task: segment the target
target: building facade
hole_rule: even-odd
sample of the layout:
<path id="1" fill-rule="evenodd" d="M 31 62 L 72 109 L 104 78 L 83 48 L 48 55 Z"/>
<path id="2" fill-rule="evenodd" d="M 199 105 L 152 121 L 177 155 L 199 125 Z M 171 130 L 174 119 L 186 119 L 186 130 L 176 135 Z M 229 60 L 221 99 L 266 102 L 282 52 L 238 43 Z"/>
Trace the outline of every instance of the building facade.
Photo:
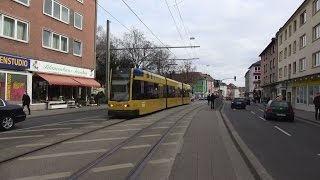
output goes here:
<path id="1" fill-rule="evenodd" d="M 251 65 L 248 69 L 248 70 L 245 76 L 246 82 L 245 87 L 246 85 L 246 96 L 248 96 L 252 98 L 256 98 L 261 97 L 261 61 L 259 60 Z"/>
<path id="2" fill-rule="evenodd" d="M 313 99 L 316 93 L 320 91 L 320 0 L 305 0 L 300 6 L 280 29 L 277 33 L 278 45 L 278 55 L 279 59 L 278 70 L 278 78 L 279 84 L 277 88 L 278 91 L 286 100 L 291 102 L 295 108 L 310 111 L 314 110 Z"/>
<path id="3" fill-rule="evenodd" d="M 32 109 L 43 109 L 47 107 L 49 101 L 74 101 L 78 99 L 86 100 L 91 88 L 101 86 L 95 80 L 95 41 L 97 5 L 95 0 L 85 1 L 79 0 L 1 0 L 0 10 L 0 97 L 12 103 L 21 103 L 21 97 L 26 90 L 32 99 Z M 62 108 L 67 103 L 60 103 Z"/>
<path id="4" fill-rule="evenodd" d="M 276 38 L 272 38 L 271 42 L 269 44 L 262 52 L 259 56 L 261 59 L 261 65 L 262 71 L 261 76 L 262 74 L 261 81 L 261 86 L 263 90 L 262 93 L 262 97 L 265 98 L 270 98 L 272 99 L 276 97 L 278 93 L 276 88 L 278 79 L 278 47 L 277 40 Z"/>

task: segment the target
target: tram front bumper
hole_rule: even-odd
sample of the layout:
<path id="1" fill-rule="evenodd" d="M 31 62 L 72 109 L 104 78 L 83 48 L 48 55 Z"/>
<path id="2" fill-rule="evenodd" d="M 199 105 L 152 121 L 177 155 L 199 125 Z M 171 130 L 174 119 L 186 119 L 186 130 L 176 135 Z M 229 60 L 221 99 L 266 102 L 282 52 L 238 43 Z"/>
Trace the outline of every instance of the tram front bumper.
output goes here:
<path id="1" fill-rule="evenodd" d="M 139 110 L 108 110 L 108 115 L 111 116 L 115 116 L 126 117 L 130 117 L 139 116 Z"/>

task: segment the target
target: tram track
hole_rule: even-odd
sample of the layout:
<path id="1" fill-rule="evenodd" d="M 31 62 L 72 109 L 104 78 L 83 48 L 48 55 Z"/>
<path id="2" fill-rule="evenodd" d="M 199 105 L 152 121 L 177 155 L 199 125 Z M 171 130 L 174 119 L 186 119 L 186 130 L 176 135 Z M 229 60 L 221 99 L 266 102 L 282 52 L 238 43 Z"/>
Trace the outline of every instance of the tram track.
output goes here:
<path id="1" fill-rule="evenodd" d="M 181 110 L 176 111 L 160 119 L 145 127 L 131 136 L 127 139 L 112 148 L 93 161 L 86 165 L 85 166 L 74 173 L 67 179 L 72 180 L 78 179 L 83 176 L 89 171 L 97 165 L 103 161 L 106 160 L 114 154 L 134 140 L 146 131 L 153 127 L 154 126 L 161 123 L 163 121 L 165 121 L 173 115 L 176 115 L 178 111 L 178 113 L 183 113 L 184 110 L 189 109 L 191 110 L 186 113 L 181 115 L 181 117 L 178 117 L 174 124 L 169 127 L 161 136 L 157 142 L 153 145 L 152 146 L 148 152 L 132 169 L 127 176 L 126 179 L 134 179 L 139 176 L 146 164 L 150 159 L 155 151 L 157 150 L 159 145 L 160 145 L 171 130 L 185 117 L 196 110 L 204 106 L 200 104 L 197 107 L 191 106 L 185 108 Z"/>

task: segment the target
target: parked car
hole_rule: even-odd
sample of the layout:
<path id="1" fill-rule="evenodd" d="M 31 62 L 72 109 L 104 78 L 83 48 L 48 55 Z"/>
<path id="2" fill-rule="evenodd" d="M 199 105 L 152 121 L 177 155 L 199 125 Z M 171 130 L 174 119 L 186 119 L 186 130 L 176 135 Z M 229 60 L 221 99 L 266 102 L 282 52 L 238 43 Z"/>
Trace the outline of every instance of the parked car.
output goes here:
<path id="1" fill-rule="evenodd" d="M 1 121 L 0 129 L 3 130 L 9 130 L 13 128 L 16 122 L 17 123 L 23 121 L 26 119 L 26 115 L 21 106 L 17 105 L 10 104 L 2 99 L 0 97 L 0 123 Z"/>
<path id="2" fill-rule="evenodd" d="M 241 109 L 246 109 L 246 102 L 244 98 L 234 98 L 231 103 L 231 108 L 234 109 L 240 108 Z"/>
<path id="3" fill-rule="evenodd" d="M 294 113 L 291 103 L 284 101 L 270 100 L 268 103 L 264 112 L 264 118 L 267 120 L 271 119 L 282 120 L 287 120 L 293 122 L 294 120 Z"/>

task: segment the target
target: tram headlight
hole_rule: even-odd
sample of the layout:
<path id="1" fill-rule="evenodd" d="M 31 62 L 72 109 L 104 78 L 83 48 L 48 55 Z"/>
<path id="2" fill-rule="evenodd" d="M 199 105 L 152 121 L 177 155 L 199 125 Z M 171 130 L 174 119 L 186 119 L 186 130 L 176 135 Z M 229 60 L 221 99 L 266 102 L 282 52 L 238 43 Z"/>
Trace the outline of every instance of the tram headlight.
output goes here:
<path id="1" fill-rule="evenodd" d="M 128 105 L 130 104 L 125 104 L 124 106 L 125 108 L 130 106 Z"/>
<path id="2" fill-rule="evenodd" d="M 115 105 L 111 104 L 110 103 L 110 107 L 113 107 Z"/>

